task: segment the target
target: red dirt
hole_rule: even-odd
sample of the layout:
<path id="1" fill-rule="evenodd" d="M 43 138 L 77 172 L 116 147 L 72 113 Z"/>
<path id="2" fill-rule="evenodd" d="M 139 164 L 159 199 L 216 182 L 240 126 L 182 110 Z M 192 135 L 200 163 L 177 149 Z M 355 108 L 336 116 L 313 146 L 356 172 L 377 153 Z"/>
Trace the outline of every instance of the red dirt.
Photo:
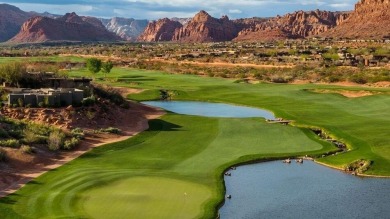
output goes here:
<path id="1" fill-rule="evenodd" d="M 157 118 L 164 114 L 163 111 L 147 106 L 129 101 L 130 108 L 126 109 L 110 105 L 110 113 L 106 113 L 104 118 L 101 114 L 92 119 L 78 117 L 75 121 L 70 122 L 68 121 L 71 127 L 82 127 L 86 133 L 86 137 L 75 150 L 69 151 L 54 152 L 50 151 L 44 146 L 39 146 L 35 148 L 35 153 L 31 154 L 26 154 L 17 149 L 5 148 L 8 158 L 7 162 L 0 163 L 0 197 L 6 196 L 16 191 L 35 178 L 50 170 L 58 167 L 74 159 L 96 147 L 109 143 L 121 141 L 125 140 L 147 129 L 148 127 L 148 120 Z M 122 130 L 121 135 L 109 134 L 93 134 L 92 130 L 109 127 L 114 127 Z M 37 118 L 35 118 L 37 122 L 49 124 L 53 124 L 52 122 L 48 123 Z M 124 89 L 124 93 L 137 92 Z M 65 129 L 64 125 L 56 125 Z M 60 113 L 65 109 L 58 109 Z"/>

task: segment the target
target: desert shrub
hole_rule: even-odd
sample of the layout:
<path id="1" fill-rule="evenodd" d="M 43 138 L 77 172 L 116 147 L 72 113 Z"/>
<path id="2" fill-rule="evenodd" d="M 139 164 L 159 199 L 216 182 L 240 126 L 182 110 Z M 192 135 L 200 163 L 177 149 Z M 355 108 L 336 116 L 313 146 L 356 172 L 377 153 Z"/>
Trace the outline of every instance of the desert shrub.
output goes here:
<path id="1" fill-rule="evenodd" d="M 366 84 L 367 82 L 367 80 L 364 76 L 360 75 L 355 75 L 351 77 L 350 80 L 355 83 L 362 84 Z"/>
<path id="2" fill-rule="evenodd" d="M 359 173 L 363 173 L 369 169 L 372 163 L 373 162 L 369 160 L 359 159 L 361 160 L 357 160 L 345 166 L 344 169 L 347 171 L 351 171 Z"/>
<path id="3" fill-rule="evenodd" d="M 83 99 L 82 104 L 82 106 L 86 106 L 85 107 L 94 105 L 97 101 L 95 96 L 91 95 L 93 96 L 88 97 Z"/>
<path id="4" fill-rule="evenodd" d="M 74 137 L 70 139 L 65 141 L 63 147 L 63 149 L 68 150 L 70 150 L 74 148 L 79 144 L 80 140 L 78 138 Z"/>
<path id="5" fill-rule="evenodd" d="M 9 140 L 4 140 L 0 141 L 0 146 L 7 147 L 16 148 L 20 146 L 20 142 L 18 140 L 14 139 L 7 139 Z"/>
<path id="6" fill-rule="evenodd" d="M 28 124 L 27 122 L 26 129 L 27 129 L 38 135 L 45 136 L 49 136 L 49 135 L 53 130 L 54 129 L 46 125 L 38 124 L 30 122 Z"/>
<path id="7" fill-rule="evenodd" d="M 290 81 L 285 77 L 277 76 L 272 78 L 271 77 L 271 82 L 276 83 L 287 83 Z"/>
<path id="8" fill-rule="evenodd" d="M 336 75 L 333 75 L 329 77 L 328 80 L 331 84 L 332 83 L 339 82 L 340 81 L 340 77 Z"/>
<path id="9" fill-rule="evenodd" d="M 94 93 L 100 97 L 107 99 L 108 99 L 113 103 L 120 106 L 122 104 L 126 101 L 118 91 L 114 88 L 110 87 L 94 86 L 93 89 L 94 89 Z"/>
<path id="10" fill-rule="evenodd" d="M 43 144 L 47 142 L 47 136 L 45 136 L 35 133 L 31 130 L 30 129 L 26 129 L 23 131 L 24 139 L 23 137 L 23 142 L 27 144 Z"/>
<path id="11" fill-rule="evenodd" d="M 57 130 L 52 132 L 51 132 L 47 141 L 48 145 L 48 148 L 53 151 L 59 150 L 63 145 L 64 143 L 65 138 L 65 134 Z"/>
<path id="12" fill-rule="evenodd" d="M 24 103 L 23 99 L 19 98 L 18 97 L 17 103 L 18 101 L 18 106 L 20 107 L 24 107 Z"/>
<path id="13" fill-rule="evenodd" d="M 8 132 L 4 129 L 2 128 L 0 128 L 0 138 L 8 138 L 9 136 Z"/>
<path id="14" fill-rule="evenodd" d="M 47 96 L 45 96 L 43 102 L 43 106 L 45 107 L 49 107 L 50 106 L 49 99 Z"/>
<path id="15" fill-rule="evenodd" d="M 76 128 L 72 130 L 71 133 L 72 137 L 79 139 L 84 139 L 85 137 L 84 131 L 80 128 Z"/>
<path id="16" fill-rule="evenodd" d="M 20 148 L 20 149 L 23 153 L 30 154 L 34 152 L 33 148 L 27 145 L 22 145 Z"/>
<path id="17" fill-rule="evenodd" d="M 5 150 L 0 148 L 0 162 L 2 162 L 6 161 L 7 157 L 7 154 Z"/>
<path id="18" fill-rule="evenodd" d="M 110 127 L 103 129 L 103 128 L 99 130 L 100 132 L 109 133 L 116 134 L 120 134 L 121 132 L 121 130 L 117 128 L 111 127 Z"/>

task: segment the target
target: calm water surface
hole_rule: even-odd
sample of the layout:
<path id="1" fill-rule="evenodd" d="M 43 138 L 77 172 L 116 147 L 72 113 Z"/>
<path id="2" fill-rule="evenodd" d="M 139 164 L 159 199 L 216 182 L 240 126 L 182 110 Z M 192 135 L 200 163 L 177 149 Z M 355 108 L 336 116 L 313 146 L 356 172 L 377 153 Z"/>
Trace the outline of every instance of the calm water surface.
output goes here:
<path id="1" fill-rule="evenodd" d="M 272 112 L 256 108 L 246 107 L 220 103 L 197 102 L 195 101 L 146 101 L 141 103 L 157 107 L 180 114 L 191 115 L 203 116 L 208 117 L 216 117 L 237 118 L 260 117 L 267 119 L 273 119 L 275 118 Z"/>
<path id="2" fill-rule="evenodd" d="M 390 219 L 390 179 L 359 178 L 307 161 L 302 164 L 285 164 L 280 161 L 275 161 L 238 167 L 234 170 L 230 171 L 232 175 L 225 178 L 227 192 L 233 199 L 227 199 L 224 205 L 220 210 L 221 219 L 241 219 L 246 218 L 250 219 L 267 218 L 344 218 L 370 218 Z M 226 104 L 188 101 L 145 101 L 144 104 L 162 108 L 180 114 L 213 117 L 241 118 L 250 117 L 262 117 L 268 119 L 274 119 L 274 115 L 268 111 L 260 109 Z"/>
<path id="3" fill-rule="evenodd" d="M 366 178 L 361 178 L 346 174 L 342 172 L 322 166 L 310 161 L 306 161 L 302 164 L 295 163 L 295 161 L 290 164 L 285 164 L 280 161 L 262 163 L 243 166 L 231 171 L 231 176 L 226 176 L 225 180 L 227 192 L 226 193 L 231 195 L 232 199 L 227 199 L 224 205 L 220 210 L 221 219 L 262 218 L 380 218 L 390 218 L 390 179 Z"/>

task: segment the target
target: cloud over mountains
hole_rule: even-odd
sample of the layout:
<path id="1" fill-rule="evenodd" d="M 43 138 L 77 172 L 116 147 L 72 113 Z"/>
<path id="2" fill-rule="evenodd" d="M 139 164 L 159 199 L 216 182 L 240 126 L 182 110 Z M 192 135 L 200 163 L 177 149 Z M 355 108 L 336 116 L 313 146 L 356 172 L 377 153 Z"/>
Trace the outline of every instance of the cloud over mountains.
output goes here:
<path id="1" fill-rule="evenodd" d="M 352 10 L 356 0 L 346 0 L 341 2 L 337 0 L 238 0 L 177 0 L 172 0 L 168 1 L 164 0 L 58 0 L 54 1 L 50 0 L 10 0 L 1 2 L 15 5 L 26 11 L 36 11 L 40 12 L 49 11 L 52 13 L 63 14 L 67 12 L 74 11 L 79 14 L 101 17 L 116 17 L 114 16 L 153 19 L 164 17 L 191 17 L 200 10 L 206 10 L 212 15 L 218 17 L 224 15 L 228 15 L 233 18 L 242 17 L 267 17 L 284 14 L 298 10 L 312 10 L 316 9 L 329 10 Z"/>

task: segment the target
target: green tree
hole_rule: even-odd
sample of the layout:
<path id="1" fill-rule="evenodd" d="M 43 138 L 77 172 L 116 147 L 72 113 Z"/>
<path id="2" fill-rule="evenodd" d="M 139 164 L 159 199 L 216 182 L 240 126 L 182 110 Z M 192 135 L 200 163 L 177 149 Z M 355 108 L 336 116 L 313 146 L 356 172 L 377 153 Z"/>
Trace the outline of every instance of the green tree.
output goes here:
<path id="1" fill-rule="evenodd" d="M 102 63 L 101 69 L 104 74 L 105 79 L 106 78 L 106 74 L 110 73 L 113 67 L 113 63 L 111 61 L 107 61 L 109 62 Z"/>
<path id="2" fill-rule="evenodd" d="M 101 69 L 102 65 L 102 61 L 96 58 L 88 58 L 86 64 L 87 68 L 90 72 L 94 74 L 98 73 Z"/>
<path id="3" fill-rule="evenodd" d="M 22 63 L 16 62 L 12 63 L 10 63 L 4 64 L 0 66 L 0 79 L 1 79 L 8 83 L 12 86 L 16 86 L 19 87 L 19 84 L 26 72 L 26 65 Z"/>

